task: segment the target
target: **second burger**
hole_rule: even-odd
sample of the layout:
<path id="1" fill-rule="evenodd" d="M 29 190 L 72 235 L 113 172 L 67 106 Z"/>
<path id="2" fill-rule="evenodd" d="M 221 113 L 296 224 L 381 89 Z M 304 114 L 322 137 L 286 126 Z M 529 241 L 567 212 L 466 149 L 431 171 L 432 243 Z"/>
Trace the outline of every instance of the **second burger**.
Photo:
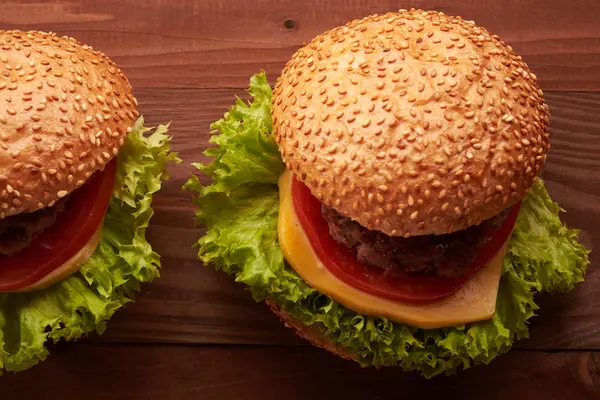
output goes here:
<path id="1" fill-rule="evenodd" d="M 263 73 L 252 78 L 249 91 L 254 101 L 246 105 L 238 101 L 225 117 L 213 125 L 215 147 L 206 152 L 215 160 L 201 169 L 214 180 L 207 188 L 194 179 L 187 186 L 198 191 L 198 219 L 208 230 L 198 243 L 200 259 L 234 275 L 237 281 L 247 285 L 257 300 L 264 300 L 285 323 L 314 344 L 366 366 L 399 366 L 431 377 L 490 362 L 528 332 L 527 322 L 535 313 L 534 294 L 569 290 L 582 280 L 588 263 L 587 252 L 577 241 L 577 232 L 564 228 L 558 215 L 560 209 L 549 197 L 539 177 L 549 149 L 549 113 L 534 73 L 507 44 L 474 23 L 433 11 L 407 10 L 355 20 L 319 35 L 293 55 L 271 91 Z"/>

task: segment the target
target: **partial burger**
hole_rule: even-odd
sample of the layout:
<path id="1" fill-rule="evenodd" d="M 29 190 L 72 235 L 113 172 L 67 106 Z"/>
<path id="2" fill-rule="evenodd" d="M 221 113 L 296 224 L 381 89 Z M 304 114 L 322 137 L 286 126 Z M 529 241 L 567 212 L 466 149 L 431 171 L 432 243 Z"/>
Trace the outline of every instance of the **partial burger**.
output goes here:
<path id="1" fill-rule="evenodd" d="M 2 266 L 0 270 L 0 291 L 21 291 L 39 287 L 38 283 L 51 273 L 55 279 L 44 280 L 43 287 L 49 286 L 65 274 L 55 270 L 69 267 L 69 273 L 78 268 L 80 263 L 71 264 L 67 262 L 85 247 L 87 258 L 94 251 L 99 242 L 98 231 L 111 198 L 116 170 L 113 159 L 124 142 L 125 137 L 139 115 L 132 89 L 123 73 L 105 56 L 72 40 L 37 32 L 1 31 L 3 63 L 6 71 L 3 90 L 8 96 L 0 122 L 2 152 L 0 156 L 0 181 L 1 185 L 0 222 Z M 22 268 L 22 265 L 36 262 L 36 267 Z"/>
<path id="2" fill-rule="evenodd" d="M 489 361 L 527 334 L 527 321 L 535 311 L 534 292 L 567 290 L 582 280 L 588 262 L 586 250 L 576 241 L 576 232 L 564 228 L 558 217 L 559 208 L 550 200 L 539 177 L 549 149 L 549 112 L 536 76 L 508 44 L 472 22 L 433 11 L 405 10 L 368 17 L 322 33 L 294 54 L 271 91 L 263 73 L 250 80 L 253 102 L 246 106 L 239 102 L 213 128 L 221 133 L 212 137 L 219 147 L 206 152 L 216 160 L 201 169 L 213 177 L 213 185 L 205 188 L 194 179 L 187 185 L 199 191 L 198 219 L 207 225 L 207 235 L 200 239 L 200 258 L 236 275 L 236 280 L 248 284 L 257 300 L 264 299 L 285 323 L 314 344 L 369 366 L 397 365 L 432 376 Z"/>
<path id="3" fill-rule="evenodd" d="M 91 330 L 103 331 L 105 322 L 116 309 L 129 300 L 140 281 L 148 281 L 157 275 L 157 257 L 144 239 L 144 230 L 152 211 L 148 209 L 153 192 L 159 188 L 166 161 L 175 157 L 170 155 L 165 126 L 155 132 L 153 141 L 146 136 L 131 86 L 124 74 L 107 56 L 73 39 L 43 32 L 0 31 L 0 90 L 3 100 L 0 105 L 0 292 L 1 316 L 12 326 L 21 326 L 21 338 L 0 333 L 0 347 L 8 351 L 0 353 L 0 369 L 19 370 L 34 364 L 46 354 L 45 339 L 75 338 Z M 38 306 L 44 301 L 44 312 L 37 314 Z M 121 226 L 114 220 L 117 214 L 122 216 Z M 30 314 L 29 320 L 18 317 L 25 312 Z M 26 295 L 18 295 L 13 292 L 32 292 Z M 125 247 L 131 254 L 125 256 Z"/>

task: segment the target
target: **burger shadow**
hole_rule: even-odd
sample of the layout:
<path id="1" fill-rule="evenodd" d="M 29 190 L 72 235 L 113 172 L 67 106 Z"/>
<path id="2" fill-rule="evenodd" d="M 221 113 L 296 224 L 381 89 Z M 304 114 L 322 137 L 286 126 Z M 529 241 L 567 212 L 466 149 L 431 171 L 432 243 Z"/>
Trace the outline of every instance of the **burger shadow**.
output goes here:
<path id="1" fill-rule="evenodd" d="M 576 284 L 574 289 L 565 293 L 542 293 L 534 299 L 539 308 L 529 322 L 529 337 L 516 342 L 514 349 L 530 349 L 543 350 L 551 352 L 565 350 L 599 348 L 600 344 L 600 339 L 597 334 L 600 329 L 600 323 L 597 317 L 597 299 L 600 295 L 600 273 L 593 267 L 595 264 L 593 254 L 591 252 L 588 270 L 583 282 Z M 588 250 L 592 248 L 588 235 L 582 233 L 581 241 Z"/>
<path id="2" fill-rule="evenodd" d="M 525 338 L 516 342 L 514 349 L 532 349 L 558 352 L 562 350 L 581 349 L 593 347 L 589 340 L 598 345 L 598 340 L 594 338 L 593 332 L 600 329 L 600 327 L 594 328 L 593 312 L 588 311 L 588 301 L 577 291 L 552 295 L 545 293 L 536 298 L 536 304 L 540 307 L 535 316 L 530 319 L 529 327 L 529 338 Z"/>

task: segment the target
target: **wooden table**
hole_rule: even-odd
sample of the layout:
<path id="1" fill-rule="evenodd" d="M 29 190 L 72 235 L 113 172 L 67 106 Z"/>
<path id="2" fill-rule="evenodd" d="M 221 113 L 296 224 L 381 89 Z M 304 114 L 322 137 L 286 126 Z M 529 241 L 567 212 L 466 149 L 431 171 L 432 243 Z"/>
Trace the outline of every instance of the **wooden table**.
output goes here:
<path id="1" fill-rule="evenodd" d="M 594 253 L 586 282 L 567 295 L 539 298 L 543 311 L 531 323 L 531 339 L 519 342 L 515 349 L 488 366 L 430 381 L 392 369 L 377 370 L 361 368 L 306 345 L 285 328 L 262 304 L 255 304 L 247 291 L 228 277 L 195 261 L 196 251 L 190 247 L 203 231 L 194 227 L 190 195 L 179 190 L 192 171 L 188 162 L 202 160 L 209 136 L 209 124 L 220 117 L 237 95 L 243 95 L 250 75 L 265 68 L 272 82 L 295 50 L 312 36 L 356 17 L 411 6 L 433 8 L 472 19 L 503 37 L 527 60 L 540 79 L 553 115 L 551 126 L 553 147 L 544 173 L 551 193 L 568 212 L 564 217 L 569 224 L 582 229 L 582 241 L 591 249 L 600 239 L 600 4 L 595 0 L 522 0 L 514 3 L 491 0 L 452 1 L 284 0 L 118 0 L 33 2 L 25 0 L 5 0 L 0 3 L 0 28 L 50 30 L 76 37 L 109 54 L 125 70 L 131 80 L 148 123 L 172 122 L 173 145 L 187 163 L 172 168 L 173 178 L 156 199 L 156 214 L 149 236 L 163 258 L 162 279 L 144 287 L 137 301 L 117 314 L 105 335 L 55 347 L 49 360 L 24 373 L 0 377 L 1 399 L 71 398 L 102 399 L 200 399 L 414 398 L 452 398 L 454 394 L 464 399 L 600 399 L 600 274 Z"/>

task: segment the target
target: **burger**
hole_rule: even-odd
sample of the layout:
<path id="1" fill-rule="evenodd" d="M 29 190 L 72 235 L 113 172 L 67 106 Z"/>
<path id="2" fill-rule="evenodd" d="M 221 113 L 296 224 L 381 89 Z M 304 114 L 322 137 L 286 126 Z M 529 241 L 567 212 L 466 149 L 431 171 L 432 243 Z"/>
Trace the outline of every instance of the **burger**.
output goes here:
<path id="1" fill-rule="evenodd" d="M 528 334 L 528 321 L 536 312 L 535 293 L 567 291 L 584 278 L 589 252 L 577 241 L 577 231 L 565 228 L 559 218 L 560 207 L 550 199 L 540 176 L 549 148 L 549 112 L 536 76 L 510 46 L 473 22 L 435 12 L 414 9 L 367 17 L 325 32 L 297 51 L 286 65 L 272 90 L 263 72 L 250 79 L 250 103 L 239 101 L 213 126 L 212 147 L 205 153 L 214 159 L 199 169 L 213 179 L 208 187 L 195 177 L 185 187 L 196 191 L 197 220 L 206 226 L 206 233 L 199 241 L 199 259 L 235 276 L 236 281 L 246 284 L 257 301 L 265 301 L 284 323 L 313 344 L 366 366 L 397 366 L 433 377 L 489 362 Z"/>
<path id="2" fill-rule="evenodd" d="M 141 282 L 147 282 L 158 276 L 159 258 L 145 238 L 145 231 L 153 212 L 151 207 L 152 195 L 161 188 L 167 162 L 177 158 L 170 150 L 167 126 L 161 126 L 149 133 L 137 109 L 137 103 L 127 78 L 107 56 L 73 39 L 49 33 L 16 31 L 0 31 L 0 261 L 0 371 L 19 371 L 33 366 L 49 354 L 45 346 L 47 341 L 74 340 L 92 331 L 103 332 L 107 321 L 118 308 L 131 301 Z"/>

